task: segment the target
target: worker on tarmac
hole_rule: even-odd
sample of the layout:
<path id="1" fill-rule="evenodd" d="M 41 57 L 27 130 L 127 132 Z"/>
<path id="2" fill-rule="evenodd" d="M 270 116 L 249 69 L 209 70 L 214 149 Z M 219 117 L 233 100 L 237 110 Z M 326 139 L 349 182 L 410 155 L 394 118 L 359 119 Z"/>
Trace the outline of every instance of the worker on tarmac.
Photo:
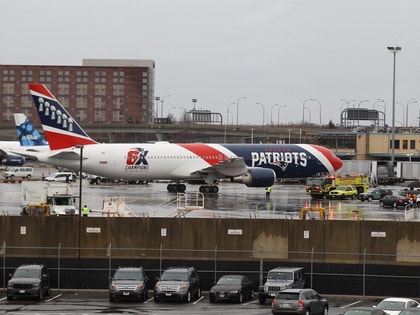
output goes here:
<path id="1" fill-rule="evenodd" d="M 87 205 L 83 205 L 85 206 L 82 208 L 82 215 L 85 217 L 87 217 L 89 212 L 89 207 L 88 209 Z"/>

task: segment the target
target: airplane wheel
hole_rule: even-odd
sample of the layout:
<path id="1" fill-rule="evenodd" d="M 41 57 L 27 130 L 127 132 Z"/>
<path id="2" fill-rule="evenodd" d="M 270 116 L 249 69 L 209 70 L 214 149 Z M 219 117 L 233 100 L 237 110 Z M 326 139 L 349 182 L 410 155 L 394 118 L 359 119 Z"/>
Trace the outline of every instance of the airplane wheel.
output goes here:
<path id="1" fill-rule="evenodd" d="M 218 186 L 213 186 L 211 187 L 212 193 L 218 193 L 219 189 Z"/>
<path id="2" fill-rule="evenodd" d="M 209 186 L 204 186 L 203 191 L 204 189 L 204 193 L 210 193 L 211 189 L 211 187 Z"/>
<path id="3" fill-rule="evenodd" d="M 184 193 L 186 190 L 186 185 L 184 184 L 179 184 L 177 188 L 178 192 Z"/>

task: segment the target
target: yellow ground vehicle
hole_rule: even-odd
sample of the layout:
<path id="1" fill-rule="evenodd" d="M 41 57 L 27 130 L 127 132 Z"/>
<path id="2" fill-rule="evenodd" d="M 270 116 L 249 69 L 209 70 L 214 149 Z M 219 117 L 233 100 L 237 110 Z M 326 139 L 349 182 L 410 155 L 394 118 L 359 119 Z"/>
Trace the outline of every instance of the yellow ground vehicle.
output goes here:
<path id="1" fill-rule="evenodd" d="M 329 198 L 334 199 L 344 199 L 346 198 L 357 199 L 358 193 L 357 189 L 354 186 L 350 185 L 342 185 L 338 186 L 329 192 Z"/>
<path id="2" fill-rule="evenodd" d="M 306 191 L 310 193 L 312 198 L 321 199 L 328 196 L 330 191 L 334 190 L 337 187 L 343 185 L 350 185 L 354 186 L 357 190 L 358 194 L 366 192 L 369 187 L 369 177 L 364 175 L 342 176 L 333 176 L 329 176 L 311 177 L 307 179 Z"/>
<path id="3" fill-rule="evenodd" d="M 301 208 L 300 213 L 300 219 L 303 220 L 325 220 L 325 208 L 303 207 L 305 208 Z"/>

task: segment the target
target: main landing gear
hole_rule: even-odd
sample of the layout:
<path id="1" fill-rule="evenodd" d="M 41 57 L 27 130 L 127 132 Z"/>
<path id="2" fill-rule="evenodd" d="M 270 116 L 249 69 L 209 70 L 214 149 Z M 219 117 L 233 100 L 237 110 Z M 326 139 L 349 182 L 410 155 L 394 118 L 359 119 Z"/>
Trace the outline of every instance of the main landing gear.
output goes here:
<path id="1" fill-rule="evenodd" d="M 185 192 L 186 188 L 186 185 L 184 184 L 168 184 L 167 187 L 168 192 L 182 193 Z"/>
<path id="2" fill-rule="evenodd" d="M 208 185 L 202 185 L 201 187 L 200 185 L 199 192 L 204 193 L 218 193 L 219 189 L 218 186 Z"/>
<path id="3" fill-rule="evenodd" d="M 179 184 L 170 183 L 172 184 L 168 184 L 167 187 L 168 192 L 179 193 L 184 193 L 186 190 L 186 185 L 177 183 Z M 199 189 L 199 192 L 204 193 L 218 193 L 219 189 L 218 186 L 212 185 L 201 185 Z"/>

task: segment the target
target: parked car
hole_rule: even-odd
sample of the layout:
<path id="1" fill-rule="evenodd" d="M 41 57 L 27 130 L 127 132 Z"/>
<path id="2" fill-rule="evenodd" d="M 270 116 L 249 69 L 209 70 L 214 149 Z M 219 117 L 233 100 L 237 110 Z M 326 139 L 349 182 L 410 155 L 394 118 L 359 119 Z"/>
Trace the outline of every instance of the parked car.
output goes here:
<path id="1" fill-rule="evenodd" d="M 374 189 L 368 189 L 368 191 L 364 193 L 360 193 L 359 195 L 359 199 L 363 202 L 367 200 L 369 202 L 371 202 L 373 200 L 379 200 L 385 196 L 387 195 L 391 195 L 393 194 L 392 190 L 388 189 L 376 188 L 372 188 Z"/>
<path id="2" fill-rule="evenodd" d="M 356 188 L 354 186 L 350 185 L 343 185 L 341 186 L 337 186 L 333 191 L 332 189 L 329 193 L 329 198 L 334 199 L 342 199 L 349 198 L 354 199 L 358 196 L 358 192 Z"/>
<path id="3" fill-rule="evenodd" d="M 343 315 L 389 315 L 384 311 L 375 307 L 370 307 L 366 306 L 364 307 L 356 307 L 350 308 L 345 311 Z M 415 315 L 413 314 L 405 314 L 408 315 Z M 419 310 L 420 312 L 420 307 Z M 420 315 L 420 314 L 416 314 L 419 315 Z"/>
<path id="4" fill-rule="evenodd" d="M 69 172 L 56 172 L 47 177 L 45 177 L 45 181 L 56 182 L 73 182 L 75 181 L 77 177 L 75 173 Z"/>
<path id="5" fill-rule="evenodd" d="M 148 295 L 147 286 L 149 279 L 146 275 L 143 267 L 119 267 L 115 272 L 113 276 L 110 280 L 109 293 L 109 298 L 110 302 L 125 299 L 131 299 L 138 300 L 143 302 L 147 300 Z"/>
<path id="6" fill-rule="evenodd" d="M 194 267 L 170 267 L 163 272 L 160 278 L 157 279 L 157 282 L 154 288 L 154 302 L 157 303 L 163 300 L 181 300 L 188 303 L 194 298 L 198 299 L 201 295 L 201 291 L 199 275 Z"/>
<path id="7" fill-rule="evenodd" d="M 14 167 L 16 168 L 11 168 L 7 170 L 4 171 L 4 177 L 7 179 L 12 178 L 10 179 L 19 178 L 25 178 L 29 179 L 33 176 L 34 172 L 34 169 L 31 167 Z"/>
<path id="8" fill-rule="evenodd" d="M 34 297 L 42 300 L 44 296 L 48 296 L 51 294 L 50 281 L 50 276 L 48 270 L 45 265 L 39 264 L 25 264 L 17 268 L 13 274 L 8 282 L 7 287 L 7 300 L 11 300 L 16 297 Z"/>
<path id="9" fill-rule="evenodd" d="M 321 296 L 313 289 L 306 288 L 304 289 L 288 289 L 278 292 L 272 302 L 272 314 L 303 314 L 307 315 L 318 314 L 322 314 L 327 315 L 328 313 L 329 305 L 327 300 Z"/>
<path id="10" fill-rule="evenodd" d="M 393 297 L 389 297 L 391 298 L 386 298 L 381 301 L 376 307 L 384 311 L 390 315 L 399 315 L 402 310 L 409 307 L 418 307 L 419 303 L 413 299 L 405 298 Z"/>
<path id="11" fill-rule="evenodd" d="M 304 269 L 301 267 L 277 267 L 270 270 L 267 275 L 266 282 L 258 288 L 258 296 L 260 304 L 265 304 L 267 299 L 273 299 L 279 291 L 286 289 L 295 288 L 303 288 L 305 283 L 305 278 Z"/>
<path id="12" fill-rule="evenodd" d="M 253 283 L 247 276 L 243 275 L 223 275 L 217 282 L 209 291 L 209 296 L 210 302 L 223 301 L 235 301 L 241 303 L 247 299 L 253 299 Z"/>
<path id="13" fill-rule="evenodd" d="M 392 195 L 388 195 L 379 200 L 379 205 L 382 207 L 387 207 L 385 206 L 396 208 L 400 207 L 404 207 L 408 205 L 410 203 L 409 202 L 405 197 L 398 194 L 394 194 Z"/>
<path id="14" fill-rule="evenodd" d="M 410 308 L 406 308 L 399 313 L 399 315 L 420 315 L 420 307 L 408 307 Z"/>

